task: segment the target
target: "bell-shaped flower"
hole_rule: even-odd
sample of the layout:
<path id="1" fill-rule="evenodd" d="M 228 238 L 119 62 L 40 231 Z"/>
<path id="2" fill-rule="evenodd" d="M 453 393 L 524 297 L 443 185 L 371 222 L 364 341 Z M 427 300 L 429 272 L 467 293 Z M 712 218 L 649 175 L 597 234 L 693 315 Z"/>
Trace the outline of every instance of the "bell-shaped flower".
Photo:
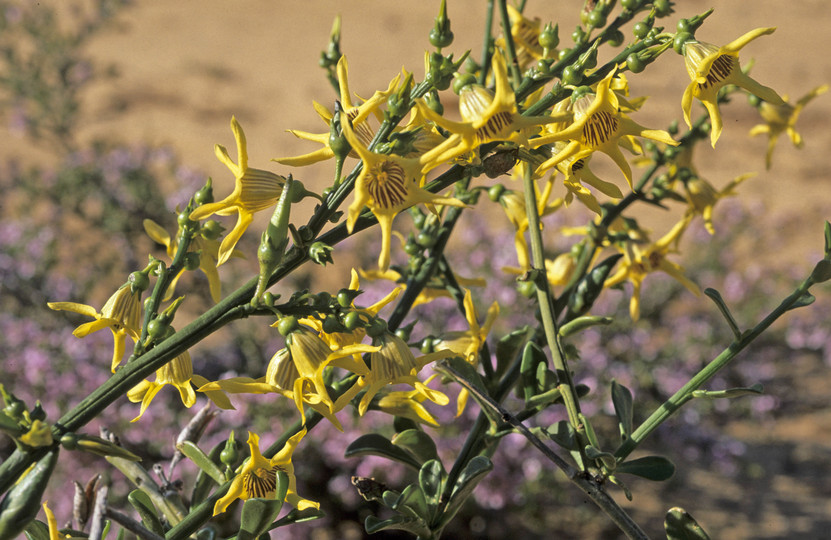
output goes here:
<path id="1" fill-rule="evenodd" d="M 433 346 L 437 349 L 447 349 L 462 357 L 469 363 L 475 367 L 479 365 L 480 357 L 480 351 L 499 312 L 499 307 L 496 302 L 492 303 L 487 312 L 484 323 L 480 326 L 470 290 L 466 290 L 464 298 L 465 317 L 470 330 L 445 332 L 439 339 L 433 342 Z M 467 389 L 462 388 L 457 400 L 457 415 L 461 415 L 469 397 Z"/>
<path id="2" fill-rule="evenodd" d="M 217 262 L 220 245 L 219 241 L 206 238 L 198 233 L 191 241 L 187 251 L 199 253 L 199 269 L 205 274 L 208 279 L 210 293 L 214 302 L 218 302 L 221 298 L 221 285 L 217 268 Z M 144 219 L 143 224 L 146 233 L 154 241 L 165 246 L 168 257 L 172 259 L 175 255 L 178 245 L 178 235 L 173 237 L 162 227 L 151 219 Z M 177 282 L 186 269 L 183 268 L 172 280 L 162 301 L 168 301 L 173 295 Z M 241 252 L 234 250 L 232 256 L 242 256 Z"/>
<path id="3" fill-rule="evenodd" d="M 422 155 L 422 160 L 428 170 L 451 161 L 485 143 L 496 141 L 510 141 L 519 144 L 526 144 L 529 129 L 536 126 L 565 121 L 571 114 L 533 117 L 521 115 L 518 111 L 515 95 L 510 85 L 505 60 L 501 52 L 497 50 L 493 55 L 492 66 L 496 90 L 493 92 L 477 84 L 470 84 L 461 89 L 459 100 L 462 122 L 448 120 L 431 109 L 422 100 L 415 103 L 423 116 L 451 133 L 444 142 Z"/>
<path id="4" fill-rule="evenodd" d="M 364 206 L 368 207 L 376 217 L 381 228 L 382 236 L 382 244 L 378 260 L 378 267 L 383 271 L 388 270 L 390 263 L 390 248 L 392 232 L 392 221 L 401 211 L 419 203 L 465 207 L 464 203 L 455 198 L 436 195 L 420 187 L 423 182 L 422 161 L 416 158 L 406 158 L 395 155 L 379 154 L 371 151 L 358 139 L 348 121 L 342 123 L 344 135 L 363 161 L 363 167 L 355 183 L 354 198 L 348 209 L 347 228 L 350 234 Z"/>
<path id="5" fill-rule="evenodd" d="M 386 91 L 376 91 L 372 97 L 357 106 L 353 101 L 348 82 L 348 63 L 345 55 L 340 57 L 336 68 L 340 92 L 340 102 L 344 115 L 350 119 L 356 135 L 366 146 L 373 140 L 374 134 L 367 121 L 370 115 L 374 113 L 386 100 L 399 84 L 400 74 L 393 78 Z M 295 137 L 323 144 L 322 148 L 302 156 L 277 158 L 272 160 L 282 164 L 295 167 L 308 165 L 335 157 L 335 153 L 331 146 L 331 132 L 317 134 L 296 130 L 289 130 Z M 313 106 L 320 117 L 329 127 L 334 114 L 321 104 L 314 101 Z"/>
<path id="6" fill-rule="evenodd" d="M 747 44 L 757 38 L 774 32 L 776 28 L 758 28 L 747 33 L 726 45 L 719 47 L 705 42 L 689 41 L 684 44 L 685 65 L 691 80 L 682 97 L 682 106 L 685 122 L 691 127 L 691 110 L 693 98 L 699 99 L 708 112 L 711 124 L 711 143 L 714 148 L 724 126 L 718 104 L 718 94 L 720 89 L 728 84 L 736 85 L 774 105 L 783 105 L 785 101 L 772 89 L 762 85 L 743 72 L 739 64 L 738 53 Z"/>
<path id="7" fill-rule="evenodd" d="M 287 440 L 283 448 L 273 457 L 269 459 L 263 456 L 259 447 L 259 436 L 249 431 L 248 441 L 250 452 L 250 456 L 238 470 L 227 492 L 223 497 L 216 501 L 213 512 L 214 516 L 224 513 L 233 501 L 238 499 L 245 500 L 256 498 L 274 499 L 276 492 L 276 477 L 277 471 L 284 471 L 290 480 L 285 501 L 301 511 L 310 508 L 319 509 L 319 503 L 300 497 L 297 493 L 296 478 L 292 461 L 294 451 L 307 432 L 305 428 Z"/>
<path id="8" fill-rule="evenodd" d="M 132 402 L 141 402 L 140 414 L 131 421 L 135 422 L 139 420 L 158 392 L 166 385 L 171 385 L 177 388 L 184 405 L 189 408 L 195 404 L 196 398 L 191 382 L 193 375 L 192 360 L 187 350 L 163 366 L 156 371 L 155 381 L 144 380 L 127 392 L 127 397 Z"/>
<path id="9" fill-rule="evenodd" d="M 579 97 L 572 103 L 573 123 L 561 130 L 532 140 L 530 145 L 537 147 L 561 141 L 568 141 L 566 145 L 553 156 L 539 166 L 537 173 L 545 171 L 570 158 L 576 161 L 589 156 L 598 151 L 605 153 L 616 163 L 623 173 L 630 188 L 632 187 L 632 174 L 631 169 L 619 146 L 631 148 L 630 137 L 634 136 L 646 138 L 674 146 L 678 144 L 666 131 L 645 128 L 632 120 L 621 111 L 618 95 L 610 87 L 616 71 L 613 69 L 604 79 L 599 82 L 594 94 L 589 93 Z"/>
<path id="10" fill-rule="evenodd" d="M 642 282 L 648 274 L 657 271 L 661 271 L 671 276 L 696 295 L 701 295 L 700 290 L 697 285 L 684 276 L 684 268 L 668 259 L 668 255 L 677 251 L 677 245 L 683 233 L 691 221 L 691 214 L 686 214 L 666 235 L 656 242 L 642 249 L 638 243 L 633 241 L 627 241 L 623 249 L 624 258 L 619 269 L 606 279 L 604 287 L 611 287 L 625 281 L 631 282 L 633 286 L 633 291 L 630 303 L 630 315 L 633 320 L 638 320 L 640 313 L 640 296 Z"/>
<path id="11" fill-rule="evenodd" d="M 226 235 L 219 247 L 217 259 L 217 267 L 226 262 L 233 252 L 235 246 L 253 219 L 253 214 L 275 205 L 281 195 L 285 181 L 283 177 L 268 171 L 248 167 L 247 145 L 245 135 L 238 121 L 232 116 L 231 126 L 237 144 L 238 163 L 234 163 L 225 147 L 219 144 L 215 145 L 215 152 L 219 160 L 225 164 L 235 175 L 235 187 L 231 194 L 221 201 L 202 205 L 191 212 L 190 219 L 197 221 L 214 214 L 226 216 L 238 213 L 238 220 L 231 232 Z"/>
<path id="12" fill-rule="evenodd" d="M 776 105 L 763 100 L 759 105 L 758 110 L 764 122 L 754 127 L 749 131 L 751 136 L 763 134 L 768 134 L 768 146 L 766 154 L 766 168 L 770 170 L 773 151 L 779 136 L 783 133 L 787 134 L 796 148 L 802 148 L 803 140 L 800 134 L 795 130 L 795 125 L 802 110 L 806 104 L 829 89 L 829 85 L 822 85 L 815 88 L 798 100 L 795 105 L 788 102 L 788 95 L 783 96 L 784 104 Z"/>
<path id="13" fill-rule="evenodd" d="M 91 306 L 72 302 L 51 302 L 47 304 L 51 309 L 56 310 L 70 311 L 94 318 L 95 320 L 78 326 L 72 333 L 77 337 L 82 338 L 89 334 L 105 328 L 110 328 L 114 336 L 114 348 L 111 366 L 113 373 L 123 357 L 125 350 L 125 342 L 128 335 L 135 342 L 139 339 L 141 331 L 141 308 L 140 291 L 133 292 L 130 284 L 125 284 L 116 291 L 105 303 L 100 313 Z"/>
<path id="14" fill-rule="evenodd" d="M 714 205 L 721 199 L 730 196 L 736 195 L 735 188 L 743 181 L 755 175 L 752 173 L 737 176 L 721 190 L 717 190 L 705 179 L 698 176 L 694 176 L 685 181 L 684 185 L 689 206 L 687 212 L 693 215 L 701 215 L 704 220 L 706 230 L 712 235 L 716 233 L 712 221 Z"/>
<path id="15" fill-rule="evenodd" d="M 453 352 L 445 349 L 416 358 L 403 340 L 390 332 L 386 331 L 372 340 L 376 350 L 370 352 L 369 372 L 359 377 L 357 386 L 350 389 L 349 395 L 356 395 L 361 388 L 366 390 L 358 406 L 359 414 L 364 415 L 373 397 L 386 385 L 406 384 L 418 391 L 427 399 L 440 405 L 446 405 L 450 401 L 444 393 L 429 388 L 417 378 L 417 374 L 425 365 L 442 358 L 453 356 Z M 332 353 L 332 359 L 366 351 L 367 345 L 354 345 Z"/>

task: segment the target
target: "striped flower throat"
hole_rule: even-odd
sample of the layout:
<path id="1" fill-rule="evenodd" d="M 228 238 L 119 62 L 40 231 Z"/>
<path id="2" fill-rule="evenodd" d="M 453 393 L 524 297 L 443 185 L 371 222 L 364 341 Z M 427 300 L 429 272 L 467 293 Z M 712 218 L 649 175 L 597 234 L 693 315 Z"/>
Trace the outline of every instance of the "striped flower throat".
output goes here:
<path id="1" fill-rule="evenodd" d="M 368 172 L 367 189 L 375 204 L 384 209 L 388 209 L 400 207 L 406 203 L 408 192 L 406 184 L 406 173 L 401 165 L 391 160 L 382 160 L 373 164 Z"/>
<path id="2" fill-rule="evenodd" d="M 621 126 L 620 110 L 611 106 L 602 107 L 586 116 L 595 100 L 595 94 L 589 94 L 582 97 L 575 102 L 573 108 L 575 119 L 575 123 L 579 122 L 582 118 L 586 118 L 582 128 L 581 141 L 584 145 L 594 148 L 598 147 L 610 140 L 615 138 Z"/>

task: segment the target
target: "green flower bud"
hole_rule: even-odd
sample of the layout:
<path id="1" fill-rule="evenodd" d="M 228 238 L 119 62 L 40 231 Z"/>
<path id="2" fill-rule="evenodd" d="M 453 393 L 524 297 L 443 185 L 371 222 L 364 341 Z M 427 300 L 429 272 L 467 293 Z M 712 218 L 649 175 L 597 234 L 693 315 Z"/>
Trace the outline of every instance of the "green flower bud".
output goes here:
<path id="1" fill-rule="evenodd" d="M 292 316 L 286 316 L 279 321 L 277 326 L 278 330 L 282 335 L 287 337 L 291 333 L 299 328 L 299 323 L 296 317 Z"/>
<path id="2" fill-rule="evenodd" d="M 538 37 L 539 44 L 544 48 L 551 50 L 555 49 L 559 44 L 560 40 L 558 34 L 558 25 L 551 27 L 550 23 L 547 23 Z"/>

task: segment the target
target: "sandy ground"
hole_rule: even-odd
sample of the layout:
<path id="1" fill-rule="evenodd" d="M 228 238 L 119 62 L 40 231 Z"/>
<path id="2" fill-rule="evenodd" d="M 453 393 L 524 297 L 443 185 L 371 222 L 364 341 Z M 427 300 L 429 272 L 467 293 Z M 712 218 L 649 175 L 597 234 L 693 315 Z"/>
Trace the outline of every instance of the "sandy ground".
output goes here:
<path id="1" fill-rule="evenodd" d="M 425 41 L 439 2 L 375 0 L 289 2 L 269 0 L 182 0 L 171 2 L 146 0 L 122 11 L 113 24 L 89 43 L 88 52 L 100 65 L 116 65 L 120 75 L 116 80 L 94 86 L 86 95 L 82 140 L 109 138 L 119 141 L 173 146 L 186 164 L 214 176 L 217 195 L 229 191 L 233 178 L 214 156 L 213 143 L 234 147 L 228 120 L 235 114 L 246 130 L 251 166 L 287 173 L 269 159 L 309 152 L 317 147 L 285 132 L 291 128 L 318 132 L 326 129 L 311 107 L 314 99 L 330 106 L 335 96 L 317 63 L 336 13 L 343 16 L 342 48 L 349 60 L 351 88 L 363 97 L 384 86 L 403 66 L 421 77 Z M 780 141 L 771 171 L 764 171 L 765 139 L 748 139 L 747 132 L 758 120 L 756 112 L 738 102 L 724 109 L 725 127 L 717 152 L 702 151 L 698 165 L 700 172 L 719 187 L 743 172 L 758 171 L 758 176 L 740 188 L 748 201 L 763 201 L 768 209 L 760 217 L 760 227 L 776 215 L 799 215 L 799 227 L 782 233 L 791 235 L 790 248 L 776 257 L 789 257 L 797 267 L 806 268 L 822 248 L 821 218 L 831 218 L 827 158 L 831 143 L 831 131 L 824 129 L 831 119 L 831 93 L 814 101 L 798 126 L 807 143 L 797 152 L 786 138 Z M 742 53 L 743 60 L 758 58 L 752 75 L 780 92 L 797 98 L 815 86 L 831 81 L 830 3 L 818 0 L 785 3 L 775 0 L 756 0 L 752 2 L 684 0 L 676 10 L 688 16 L 715 6 L 716 12 L 697 37 L 718 44 L 727 43 L 752 28 L 777 25 L 776 33 L 753 42 Z M 669 53 L 633 85 L 634 95 L 651 95 L 649 106 L 634 118 L 650 127 L 661 127 L 681 115 L 680 100 L 687 78 L 681 58 Z M 798 528 L 788 522 L 788 509 L 779 509 L 767 528 L 731 532 L 731 523 L 759 521 L 752 514 L 726 514 L 716 502 L 694 512 L 706 524 L 709 519 L 722 538 L 786 538 Z M 448 0 L 456 40 L 453 46 L 458 55 L 470 47 L 478 57 L 484 1 Z M 545 19 L 559 20 L 564 43 L 576 21 L 576 2 L 531 1 L 527 9 Z M 815 500 L 823 495 L 784 475 L 774 477 L 792 485 L 785 498 L 802 496 L 818 505 L 805 519 L 831 514 L 827 504 Z M 803 432 L 823 426 L 825 444 L 810 446 L 826 473 L 830 422 L 827 416 L 804 419 Z M 47 153 L 5 136 L 9 142 L 0 152 L 0 158 L 15 155 L 34 162 L 50 159 Z M 293 172 L 309 185 L 319 187 L 330 174 L 328 166 Z M 726 499 L 744 498 L 737 486 L 735 493 L 723 493 Z M 703 473 L 694 482 L 716 481 Z M 747 433 L 749 440 L 774 434 Z M 801 537 L 812 538 L 809 526 Z"/>

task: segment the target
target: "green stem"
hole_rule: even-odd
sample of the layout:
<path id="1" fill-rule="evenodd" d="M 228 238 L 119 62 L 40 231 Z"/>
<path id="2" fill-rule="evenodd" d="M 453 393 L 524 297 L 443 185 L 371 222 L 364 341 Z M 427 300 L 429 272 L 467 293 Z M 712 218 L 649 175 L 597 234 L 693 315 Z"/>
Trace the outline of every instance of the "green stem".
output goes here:
<path id="1" fill-rule="evenodd" d="M 545 269 L 545 261 L 542 240 L 540 217 L 537 209 L 536 187 L 530 167 L 525 167 L 524 182 L 526 213 L 528 220 L 528 229 L 531 242 L 532 265 L 535 270 L 541 273 L 541 277 L 535 280 L 541 320 L 557 378 L 570 423 L 582 441 L 578 448 L 583 458 L 582 463 L 587 464 L 583 451 L 585 444 L 582 435 L 584 431 L 579 417 L 581 412 L 576 390 L 561 347 L 557 325 L 555 317 L 554 304 Z"/>
<path id="2" fill-rule="evenodd" d="M 754 340 L 774 322 L 786 312 L 794 307 L 797 302 L 808 290 L 815 283 L 810 276 L 789 296 L 775 309 L 751 330 L 744 333 L 741 338 L 733 341 L 729 346 L 656 410 L 632 433 L 631 437 L 622 443 L 614 453 L 615 457 L 620 461 L 626 458 L 645 439 L 685 403 L 691 399 L 693 391 L 699 388 L 730 362 L 750 343 Z"/>

